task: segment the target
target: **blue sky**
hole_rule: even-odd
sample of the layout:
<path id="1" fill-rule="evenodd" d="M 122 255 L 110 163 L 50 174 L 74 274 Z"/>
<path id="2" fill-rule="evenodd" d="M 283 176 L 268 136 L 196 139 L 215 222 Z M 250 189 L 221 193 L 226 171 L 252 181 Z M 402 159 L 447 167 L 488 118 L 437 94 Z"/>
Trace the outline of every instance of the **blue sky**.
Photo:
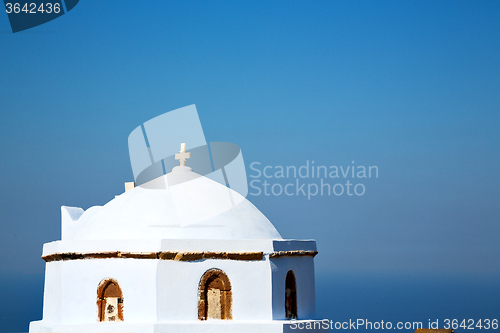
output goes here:
<path id="1" fill-rule="evenodd" d="M 422 276 L 500 277 L 500 225 L 499 155 L 500 141 L 500 3 L 492 1 L 475 2 L 455 1 L 349 1 L 199 2 L 191 1 L 147 2 L 82 0 L 71 12 L 51 22 L 13 35 L 6 15 L 0 15 L 0 165 L 2 176 L 0 196 L 0 276 L 43 274 L 44 262 L 39 258 L 43 242 L 60 239 L 60 205 L 87 207 L 104 204 L 123 191 L 123 183 L 133 180 L 127 149 L 128 134 L 137 126 L 161 113 L 195 103 L 208 141 L 229 141 L 240 145 L 247 168 L 255 160 L 265 165 L 302 165 L 313 159 L 317 165 L 377 165 L 380 177 L 364 181 L 366 192 L 363 196 L 318 196 L 310 200 L 299 196 L 248 196 L 286 238 L 316 238 L 320 254 L 316 258 L 317 275 L 356 274 L 363 276 L 405 275 Z"/>

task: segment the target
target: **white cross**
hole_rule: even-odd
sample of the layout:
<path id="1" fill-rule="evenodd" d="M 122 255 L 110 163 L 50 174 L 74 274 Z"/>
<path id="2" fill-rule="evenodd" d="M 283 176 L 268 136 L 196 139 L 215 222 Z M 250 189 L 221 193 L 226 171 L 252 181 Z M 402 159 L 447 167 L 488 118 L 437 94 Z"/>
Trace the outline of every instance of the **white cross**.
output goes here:
<path id="1" fill-rule="evenodd" d="M 186 159 L 187 159 L 191 158 L 191 154 L 190 152 L 186 152 L 186 143 L 181 143 L 181 148 L 180 152 L 175 154 L 175 159 L 180 161 L 180 166 L 185 166 Z"/>

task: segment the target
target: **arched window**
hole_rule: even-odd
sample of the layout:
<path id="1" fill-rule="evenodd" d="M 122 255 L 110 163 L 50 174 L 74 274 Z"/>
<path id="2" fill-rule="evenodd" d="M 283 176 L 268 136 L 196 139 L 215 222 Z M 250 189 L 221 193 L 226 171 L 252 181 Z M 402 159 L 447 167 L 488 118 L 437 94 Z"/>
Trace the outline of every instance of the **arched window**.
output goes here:
<path id="1" fill-rule="evenodd" d="M 217 319 L 227 320 L 232 319 L 231 307 L 232 303 L 231 285 L 228 277 L 222 270 L 216 269 L 210 269 L 203 274 L 199 284 L 199 293 L 198 320 Z"/>
<path id="2" fill-rule="evenodd" d="M 112 279 L 105 279 L 99 284 L 97 294 L 97 302 L 99 317 L 99 321 L 102 322 L 123 321 L 123 295 L 121 289 L 116 281 Z"/>
<path id="3" fill-rule="evenodd" d="M 292 270 L 287 272 L 285 284 L 285 314 L 287 319 L 298 319 L 297 310 L 297 302 L 296 281 L 295 276 Z"/>

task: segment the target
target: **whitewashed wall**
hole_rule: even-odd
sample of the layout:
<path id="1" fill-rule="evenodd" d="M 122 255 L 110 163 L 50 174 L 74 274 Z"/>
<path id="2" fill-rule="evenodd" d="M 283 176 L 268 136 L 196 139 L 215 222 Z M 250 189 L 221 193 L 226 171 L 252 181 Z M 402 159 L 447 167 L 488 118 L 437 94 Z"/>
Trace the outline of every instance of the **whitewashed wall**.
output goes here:
<path id="1" fill-rule="evenodd" d="M 259 261 L 249 261 L 215 260 L 211 259 L 202 261 L 194 262 L 160 261 L 158 268 L 158 321 L 180 321 L 184 320 L 193 321 L 198 320 L 198 290 L 200 279 L 207 270 L 217 268 L 225 272 L 230 281 L 232 289 L 232 310 L 233 320 L 272 320 L 271 301 L 271 274 L 269 261 L 265 260 Z"/>
<path id="2" fill-rule="evenodd" d="M 273 320 L 282 320 L 286 319 L 285 310 L 285 283 L 287 272 L 292 269 L 296 278 L 297 298 L 297 309 L 298 319 L 315 319 L 315 290 L 314 263 L 312 255 L 303 257 L 283 257 L 271 259 L 272 275 L 272 282 L 273 286 L 272 297 Z"/>
<path id="3" fill-rule="evenodd" d="M 94 260 L 77 260 L 47 263 L 44 302 L 44 321 L 55 322 L 65 324 L 73 324 L 94 323 L 98 321 L 97 292 L 99 284 L 103 279 L 111 278 L 117 281 L 123 293 L 124 303 L 124 319 L 128 322 L 156 322 L 156 277 L 157 261 L 153 260 L 121 259 L 96 259 Z"/>

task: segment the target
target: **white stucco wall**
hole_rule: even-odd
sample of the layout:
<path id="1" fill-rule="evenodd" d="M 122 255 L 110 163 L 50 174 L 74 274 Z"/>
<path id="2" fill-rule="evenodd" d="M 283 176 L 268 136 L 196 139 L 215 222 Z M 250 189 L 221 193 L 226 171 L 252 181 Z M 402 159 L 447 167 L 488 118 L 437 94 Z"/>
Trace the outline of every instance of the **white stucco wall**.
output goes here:
<path id="1" fill-rule="evenodd" d="M 273 288 L 272 295 L 273 320 L 282 320 L 286 319 L 285 312 L 285 283 L 287 272 L 292 269 L 296 279 L 297 297 L 297 309 L 298 319 L 315 319 L 315 291 L 314 266 L 313 257 L 309 256 L 301 257 L 283 257 L 271 259 L 272 277 Z"/>
<path id="2" fill-rule="evenodd" d="M 44 320 L 64 324 L 73 324 L 94 323 L 98 321 L 97 297 L 97 291 L 99 284 L 103 279 L 111 278 L 117 281 L 123 293 L 124 303 L 124 317 L 127 322 L 156 322 L 156 270 L 157 262 L 153 260 L 119 259 L 98 259 L 96 260 L 77 260 L 47 263 L 46 272 L 46 286 L 44 298 Z"/>
<path id="3" fill-rule="evenodd" d="M 271 273 L 269 261 L 204 260 L 193 262 L 183 262 L 167 260 L 125 259 L 103 259 L 60 261 L 47 263 L 44 302 L 44 320 L 64 324 L 75 324 L 92 323 L 98 321 L 97 298 L 97 289 L 102 279 L 111 278 L 118 282 L 123 293 L 124 303 L 124 318 L 126 322 L 198 321 L 198 291 L 200 279 L 207 270 L 214 268 L 222 269 L 229 278 L 232 289 L 232 310 L 233 320 L 272 320 L 271 301 Z"/>
<path id="4" fill-rule="evenodd" d="M 61 270 L 62 262 L 51 262 L 46 264 L 45 273 L 44 293 L 43 306 L 43 316 L 44 320 L 52 322 L 60 322 L 61 318 L 62 291 L 61 284 L 62 286 Z"/>
<path id="5" fill-rule="evenodd" d="M 160 261 L 158 267 L 158 278 L 157 282 L 158 294 L 158 321 L 198 321 L 198 292 L 200 280 L 205 272 L 210 269 L 216 268 L 225 272 L 230 281 L 232 289 L 232 312 L 233 320 L 271 320 L 271 275 L 270 266 L 268 260 L 254 261 L 210 260 L 192 262 Z"/>
<path id="6" fill-rule="evenodd" d="M 272 271 L 272 279 L 273 289 L 272 293 L 273 315 L 273 320 L 281 320 L 286 319 L 285 310 L 285 285 L 286 275 L 289 270 L 293 271 L 296 279 L 297 295 L 297 310 L 299 319 L 315 319 L 315 287 L 314 258 L 311 256 L 294 256 L 274 258 L 270 260 Z M 275 252 L 300 250 L 309 251 L 317 251 L 316 241 L 312 240 L 273 240 L 273 248 Z"/>
<path id="7" fill-rule="evenodd" d="M 314 291 L 314 265 L 312 256 L 303 256 L 281 257 L 269 259 L 269 253 L 275 251 L 316 250 L 315 242 L 294 240 L 274 241 L 262 240 L 254 241 L 174 240 L 170 242 L 164 241 L 153 241 L 149 244 L 142 241 L 110 241 L 107 245 L 101 241 L 87 242 L 55 242 L 47 244 L 44 248 L 44 255 L 65 252 L 86 252 L 116 249 L 134 252 L 138 250 L 173 250 L 222 251 L 226 250 L 238 252 L 251 251 L 264 251 L 264 260 L 249 261 L 209 259 L 190 262 L 169 260 L 116 258 L 57 261 L 47 263 L 44 302 L 44 322 L 51 322 L 61 325 L 98 323 L 97 292 L 99 284 L 103 279 L 110 278 L 118 282 L 123 293 L 124 303 L 124 318 L 126 323 L 150 323 L 192 321 L 198 321 L 198 292 L 200 279 L 207 270 L 216 268 L 224 271 L 230 280 L 232 289 L 232 315 L 234 321 L 264 321 L 285 319 L 285 279 L 288 271 L 293 270 L 296 278 L 297 290 L 297 303 L 299 319 L 315 319 Z"/>

